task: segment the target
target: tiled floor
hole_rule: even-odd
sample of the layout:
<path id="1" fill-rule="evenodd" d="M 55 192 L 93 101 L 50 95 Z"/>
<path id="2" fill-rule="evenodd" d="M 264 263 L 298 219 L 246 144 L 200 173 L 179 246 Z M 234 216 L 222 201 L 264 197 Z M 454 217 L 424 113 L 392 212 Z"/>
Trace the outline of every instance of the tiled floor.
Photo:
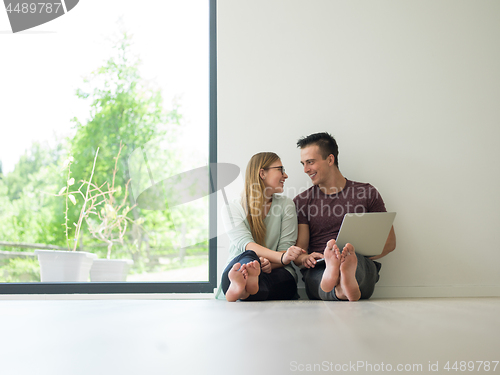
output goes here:
<path id="1" fill-rule="evenodd" d="M 144 300 L 0 301 L 0 375 L 142 374 L 271 374 L 352 373 L 365 374 L 395 372 L 429 374 L 471 374 L 500 373 L 500 364 L 494 372 L 495 361 L 500 361 L 500 298 L 411 299 L 373 300 L 354 303 L 342 303 L 311 301 L 283 302 L 230 303 L 212 300 Z M 490 361 L 488 372 L 483 361 Z M 450 370 L 444 369 L 448 361 Z"/>

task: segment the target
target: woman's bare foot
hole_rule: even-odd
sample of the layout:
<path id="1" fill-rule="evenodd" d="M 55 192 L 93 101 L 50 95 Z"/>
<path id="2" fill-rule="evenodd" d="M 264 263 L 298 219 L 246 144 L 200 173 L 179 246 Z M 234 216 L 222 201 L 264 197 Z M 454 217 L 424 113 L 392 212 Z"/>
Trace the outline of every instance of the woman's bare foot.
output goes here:
<path id="1" fill-rule="evenodd" d="M 225 295 L 227 302 L 234 302 L 240 299 L 244 299 L 248 298 L 249 294 L 245 289 L 247 282 L 247 277 L 244 276 L 245 271 L 245 267 L 242 267 L 240 263 L 236 263 L 229 272 L 228 276 L 231 283 Z"/>
<path id="2" fill-rule="evenodd" d="M 360 299 L 361 295 L 357 281 L 355 277 L 357 265 L 357 259 L 354 247 L 348 243 L 344 248 L 341 255 L 340 275 L 340 283 L 336 290 L 336 294 L 338 298 L 351 301 L 356 301 Z"/>
<path id="3" fill-rule="evenodd" d="M 248 272 L 248 275 L 246 281 L 246 286 L 245 288 L 247 292 L 251 295 L 252 295 L 256 294 L 259 290 L 259 277 L 261 270 L 260 264 L 259 261 L 255 260 L 245 265 Z"/>
<path id="4" fill-rule="evenodd" d="M 339 283 L 340 272 L 341 258 L 340 252 L 336 243 L 334 239 L 328 241 L 327 245 L 324 251 L 324 256 L 326 267 L 324 272 L 322 278 L 320 286 L 323 291 L 328 292 L 332 291 L 335 286 Z"/>

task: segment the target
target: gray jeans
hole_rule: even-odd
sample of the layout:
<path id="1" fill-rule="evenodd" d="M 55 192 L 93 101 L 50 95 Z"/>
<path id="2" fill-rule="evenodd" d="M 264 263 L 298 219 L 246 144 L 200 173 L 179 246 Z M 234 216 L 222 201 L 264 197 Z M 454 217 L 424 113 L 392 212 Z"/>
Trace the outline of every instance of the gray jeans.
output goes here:
<path id="1" fill-rule="evenodd" d="M 358 260 L 358 262 L 355 276 L 359 286 L 361 294 L 361 299 L 369 299 L 373 293 L 376 284 L 379 279 L 379 272 L 381 265 L 379 262 L 373 261 L 362 255 L 356 253 Z M 321 262 L 313 268 L 305 268 L 301 270 L 303 276 L 303 280 L 305 284 L 306 293 L 310 300 L 340 301 L 335 294 L 335 288 L 330 292 L 324 292 L 320 286 L 321 280 L 326 266 L 324 262 Z"/>

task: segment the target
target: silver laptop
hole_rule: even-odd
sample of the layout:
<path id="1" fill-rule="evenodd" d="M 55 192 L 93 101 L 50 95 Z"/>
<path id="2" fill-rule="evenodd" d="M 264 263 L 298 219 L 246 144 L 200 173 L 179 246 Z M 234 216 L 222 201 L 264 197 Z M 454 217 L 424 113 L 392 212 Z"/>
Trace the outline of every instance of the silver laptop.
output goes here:
<path id="1" fill-rule="evenodd" d="M 345 215 L 338 235 L 336 241 L 338 246 L 341 251 L 346 244 L 350 243 L 354 246 L 356 253 L 367 256 L 375 256 L 381 254 L 388 237 L 397 212 L 376 212 L 374 213 L 362 213 L 364 214 L 349 213 Z"/>

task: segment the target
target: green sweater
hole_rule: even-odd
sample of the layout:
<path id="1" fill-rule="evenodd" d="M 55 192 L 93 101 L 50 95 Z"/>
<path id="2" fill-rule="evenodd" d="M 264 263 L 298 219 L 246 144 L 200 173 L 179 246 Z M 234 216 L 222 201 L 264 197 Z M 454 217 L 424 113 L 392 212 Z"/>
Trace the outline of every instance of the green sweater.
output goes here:
<path id="1" fill-rule="evenodd" d="M 291 198 L 281 195 L 274 194 L 268 214 L 264 220 L 266 227 L 265 247 L 271 250 L 278 251 L 285 251 L 291 246 L 295 245 L 297 238 L 297 219 L 295 206 Z M 249 224 L 243 207 L 239 201 L 233 201 L 229 205 L 224 207 L 222 216 L 225 230 L 230 240 L 229 251 L 229 258 L 226 265 L 234 258 L 244 252 L 247 245 L 251 242 L 255 242 L 251 233 Z M 284 268 L 297 280 L 297 275 L 291 263 Z M 217 299 L 225 299 L 220 284 L 216 296 Z"/>

